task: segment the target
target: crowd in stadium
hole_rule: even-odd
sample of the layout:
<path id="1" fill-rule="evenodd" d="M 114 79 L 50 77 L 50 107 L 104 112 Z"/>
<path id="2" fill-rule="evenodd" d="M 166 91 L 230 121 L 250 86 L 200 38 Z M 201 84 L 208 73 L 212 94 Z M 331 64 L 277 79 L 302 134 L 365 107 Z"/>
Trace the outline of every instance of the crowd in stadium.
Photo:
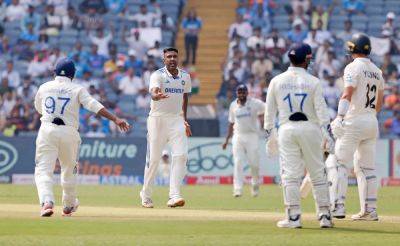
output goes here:
<path id="1" fill-rule="evenodd" d="M 143 117 L 149 109 L 150 99 L 147 89 L 151 72 L 162 66 L 161 33 L 171 34 L 163 41 L 163 46 L 171 45 L 177 30 L 176 22 L 179 15 L 168 17 L 169 11 L 163 11 L 157 0 L 86 0 L 80 1 L 58 0 L 0 0 L 0 71 L 1 75 L 0 130 L 5 136 L 12 136 L 23 133 L 36 132 L 41 123 L 32 103 L 39 84 L 52 80 L 54 66 L 59 59 L 67 56 L 73 59 L 77 68 L 76 81 L 85 85 L 91 94 L 118 115 L 131 121 L 137 120 L 136 111 Z M 90 137 L 100 137 L 119 134 L 115 127 L 82 109 L 80 116 L 81 132 Z M 181 12 L 183 1 L 178 0 L 176 5 L 175 13 Z M 151 43 L 144 41 L 141 35 L 146 35 L 147 40 L 153 34 L 156 41 Z"/>
<path id="2" fill-rule="evenodd" d="M 390 44 L 386 51 L 378 56 L 372 56 L 372 59 L 380 64 L 386 82 L 385 107 L 380 116 L 383 135 L 390 136 L 400 135 L 400 99 L 398 67 L 400 63 L 394 63 L 391 58 L 399 54 L 398 37 L 398 29 L 396 24 L 396 16 L 394 12 L 379 13 L 385 19 L 377 31 L 373 32 L 372 23 L 367 26 L 366 7 L 365 2 L 360 0 L 324 1 L 292 0 L 285 4 L 280 1 L 268 0 L 238 0 L 238 5 L 236 9 L 236 21 L 229 27 L 228 36 L 230 41 L 228 54 L 224 63 L 223 80 L 218 96 L 220 108 L 227 109 L 234 98 L 237 85 L 243 83 L 247 85 L 251 96 L 265 100 L 268 85 L 272 77 L 285 70 L 289 64 L 286 53 L 291 44 L 303 42 L 309 44 L 313 50 L 313 61 L 309 70 L 322 80 L 325 98 L 329 108 L 331 118 L 335 119 L 339 98 L 343 89 L 343 82 L 342 78 L 344 68 L 350 61 L 346 54 L 345 45 L 354 33 L 362 31 L 377 37 L 375 41 Z M 352 26 L 355 21 L 360 29 Z M 332 20 L 334 10 L 336 19 Z M 381 4 L 383 1 L 374 1 Z M 341 17 L 338 22 L 336 17 Z"/>

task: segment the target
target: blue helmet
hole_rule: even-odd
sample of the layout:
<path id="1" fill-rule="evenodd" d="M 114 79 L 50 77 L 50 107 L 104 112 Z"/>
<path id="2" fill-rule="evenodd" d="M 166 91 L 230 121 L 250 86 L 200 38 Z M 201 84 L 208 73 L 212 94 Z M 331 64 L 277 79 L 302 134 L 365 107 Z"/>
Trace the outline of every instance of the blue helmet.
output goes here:
<path id="1" fill-rule="evenodd" d="M 247 86 L 244 84 L 239 84 L 236 89 L 237 93 L 238 91 L 242 91 L 247 92 L 248 90 Z"/>
<path id="2" fill-rule="evenodd" d="M 291 62 L 296 65 L 300 64 L 306 61 L 306 58 L 311 58 L 312 54 L 312 52 L 311 47 L 307 44 L 303 44 L 305 43 L 298 44 L 296 43 L 290 47 L 288 54 L 288 56 Z"/>
<path id="3" fill-rule="evenodd" d="M 74 63 L 71 59 L 67 58 L 63 58 L 58 62 L 54 71 L 57 77 L 58 76 L 64 76 L 69 78 L 72 79 L 74 78 L 76 70 Z"/>

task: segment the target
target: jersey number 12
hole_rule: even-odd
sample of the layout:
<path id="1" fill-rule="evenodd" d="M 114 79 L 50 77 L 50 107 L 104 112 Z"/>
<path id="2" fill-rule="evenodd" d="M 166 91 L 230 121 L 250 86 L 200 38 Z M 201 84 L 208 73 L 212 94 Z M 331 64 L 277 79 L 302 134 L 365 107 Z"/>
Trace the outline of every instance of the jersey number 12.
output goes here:
<path id="1" fill-rule="evenodd" d="M 365 108 L 369 108 L 368 107 L 375 109 L 375 104 L 374 104 L 376 97 L 376 89 L 377 91 L 376 85 L 369 86 L 371 85 L 369 84 L 367 84 L 366 101 Z M 370 96 L 370 91 L 373 94 L 371 95 Z M 373 97 L 370 97 L 371 96 Z"/>

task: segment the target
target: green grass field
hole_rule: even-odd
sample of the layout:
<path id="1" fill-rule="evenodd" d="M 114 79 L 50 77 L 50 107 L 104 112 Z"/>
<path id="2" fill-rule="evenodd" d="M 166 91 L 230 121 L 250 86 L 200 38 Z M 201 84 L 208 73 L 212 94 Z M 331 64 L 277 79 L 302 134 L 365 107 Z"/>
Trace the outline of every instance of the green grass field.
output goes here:
<path id="1" fill-rule="evenodd" d="M 400 189 L 388 187 L 379 190 L 379 214 L 382 220 L 378 222 L 355 222 L 348 220 L 336 220 L 334 229 L 319 229 L 314 212 L 314 203 L 310 195 L 303 203 L 303 229 L 278 229 L 275 224 L 283 215 L 283 206 L 280 186 L 262 186 L 259 198 L 250 197 L 249 191 L 240 198 L 232 198 L 231 193 L 231 186 L 189 186 L 182 188 L 187 202 L 185 207 L 172 209 L 166 207 L 168 192 L 166 187 L 156 187 L 154 197 L 155 209 L 141 208 L 138 196 L 140 187 L 79 186 L 79 197 L 81 205 L 74 217 L 66 218 L 61 217 L 61 208 L 57 205 L 55 215 L 50 218 L 40 218 L 35 186 L 0 185 L 0 245 L 172 245 L 386 245 L 400 245 Z M 348 215 L 358 212 L 358 199 L 355 187 L 351 187 L 348 196 Z M 56 186 L 57 201 L 60 205 L 60 188 Z"/>

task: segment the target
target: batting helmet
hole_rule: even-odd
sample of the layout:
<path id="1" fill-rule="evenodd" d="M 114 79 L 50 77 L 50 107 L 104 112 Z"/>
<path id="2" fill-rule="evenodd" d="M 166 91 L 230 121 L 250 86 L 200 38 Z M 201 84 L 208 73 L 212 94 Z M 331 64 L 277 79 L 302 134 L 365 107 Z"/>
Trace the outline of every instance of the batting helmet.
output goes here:
<path id="1" fill-rule="evenodd" d="M 347 44 L 348 51 L 352 54 L 360 54 L 369 55 L 371 51 L 371 42 L 369 38 L 366 34 L 361 33 L 357 33 L 352 36 L 351 40 L 348 41 Z"/>
<path id="2" fill-rule="evenodd" d="M 312 52 L 311 47 L 307 44 L 302 43 L 300 44 L 296 43 L 290 47 L 288 54 L 288 56 L 291 62 L 292 63 L 296 65 L 300 64 L 306 61 L 306 58 L 310 58 L 311 60 Z"/>
<path id="3" fill-rule="evenodd" d="M 74 63 L 71 59 L 67 58 L 63 58 L 65 59 L 62 59 L 58 62 L 54 71 L 57 77 L 58 76 L 63 76 L 73 79 L 75 74 L 76 70 Z"/>
<path id="4" fill-rule="evenodd" d="M 236 91 L 242 91 L 247 92 L 248 90 L 247 86 L 245 84 L 241 84 L 237 86 Z"/>

